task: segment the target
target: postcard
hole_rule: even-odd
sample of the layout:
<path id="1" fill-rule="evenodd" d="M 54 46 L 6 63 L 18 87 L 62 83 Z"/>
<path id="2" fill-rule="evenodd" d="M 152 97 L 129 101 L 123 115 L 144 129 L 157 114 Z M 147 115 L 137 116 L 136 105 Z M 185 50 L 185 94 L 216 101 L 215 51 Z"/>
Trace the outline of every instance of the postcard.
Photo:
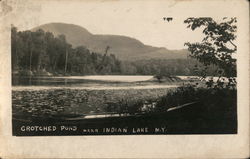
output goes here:
<path id="1" fill-rule="evenodd" d="M 1 58 L 1 67 L 0 71 L 2 88 L 1 92 L 1 144 L 3 148 L 1 157 L 5 158 L 91 158 L 221 158 L 248 157 L 249 151 L 249 10 L 247 1 L 229 1 L 225 0 L 207 1 L 200 1 L 176 0 L 170 1 L 158 0 L 138 1 L 101 0 L 87 1 L 73 0 L 46 0 L 42 1 L 34 0 L 1 0 Z"/>

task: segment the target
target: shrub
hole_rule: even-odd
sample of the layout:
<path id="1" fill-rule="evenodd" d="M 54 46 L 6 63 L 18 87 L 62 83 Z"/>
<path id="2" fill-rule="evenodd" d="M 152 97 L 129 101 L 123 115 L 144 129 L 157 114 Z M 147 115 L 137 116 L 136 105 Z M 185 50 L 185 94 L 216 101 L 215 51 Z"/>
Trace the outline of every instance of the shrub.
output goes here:
<path id="1" fill-rule="evenodd" d="M 157 111 L 165 111 L 170 108 L 173 107 L 185 104 L 186 103 L 195 102 L 199 102 L 201 106 L 202 105 L 204 106 L 208 106 L 208 109 L 213 108 L 217 109 L 220 107 L 229 107 L 236 106 L 236 103 L 237 93 L 236 89 L 224 88 L 212 88 L 194 87 L 190 85 L 186 85 L 188 86 L 183 86 L 178 88 L 175 90 L 170 92 L 164 96 L 162 97 L 157 101 L 156 108 Z"/>

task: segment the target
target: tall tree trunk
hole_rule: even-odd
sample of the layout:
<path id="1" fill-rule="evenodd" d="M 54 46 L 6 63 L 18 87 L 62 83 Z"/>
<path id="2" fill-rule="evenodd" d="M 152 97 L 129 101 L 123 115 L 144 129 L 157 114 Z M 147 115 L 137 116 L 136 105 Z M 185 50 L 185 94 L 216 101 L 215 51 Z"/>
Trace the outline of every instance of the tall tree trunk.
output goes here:
<path id="1" fill-rule="evenodd" d="M 18 70 L 19 69 L 18 60 L 19 62 L 18 54 L 18 50 L 17 37 L 15 39 L 15 46 L 16 44 L 15 49 L 15 53 L 16 59 L 14 69 Z"/>
<path id="2" fill-rule="evenodd" d="M 30 51 L 30 55 L 29 64 L 29 68 L 31 74 L 32 66 L 32 47 L 31 45 Z"/>
<path id="3" fill-rule="evenodd" d="M 53 66 L 53 71 L 56 71 L 57 60 L 56 58 Z"/>
<path id="4" fill-rule="evenodd" d="M 66 74 L 67 69 L 68 57 L 68 49 L 66 48 L 65 61 L 65 66 L 64 73 Z"/>
<path id="5" fill-rule="evenodd" d="M 105 64 L 104 64 L 108 51 L 110 48 L 110 46 L 107 46 L 105 50 L 105 54 L 103 56 L 102 60 L 100 64 L 97 68 L 97 71 L 101 71 L 103 68 Z"/>

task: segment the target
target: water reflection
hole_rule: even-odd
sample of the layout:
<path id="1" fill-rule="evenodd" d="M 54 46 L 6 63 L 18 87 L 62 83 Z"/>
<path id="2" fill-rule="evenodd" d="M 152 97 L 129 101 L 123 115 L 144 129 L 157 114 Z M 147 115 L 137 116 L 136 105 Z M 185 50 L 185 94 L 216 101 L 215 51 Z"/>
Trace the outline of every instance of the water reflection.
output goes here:
<path id="1" fill-rule="evenodd" d="M 47 77 L 37 77 L 27 76 L 23 77 L 18 76 L 20 77 L 12 77 L 12 86 L 61 86 L 66 85 L 83 84 L 87 84 L 108 83 L 118 83 L 116 82 L 100 81 L 84 79 L 76 79 L 62 78 L 64 77 L 59 78 Z"/>
<path id="2" fill-rule="evenodd" d="M 154 89 L 163 88 L 168 88 L 177 87 L 178 83 L 160 83 L 156 81 L 146 80 L 154 77 L 152 76 L 112 76 L 102 76 L 102 79 L 100 78 L 101 76 L 79 76 L 57 77 L 34 77 L 30 76 L 22 77 L 18 76 L 20 77 L 12 77 L 12 86 L 13 86 L 12 90 L 17 90 L 15 91 L 24 90 L 33 90 L 56 89 L 85 89 L 98 90 L 121 89 L 151 89 L 156 88 Z"/>

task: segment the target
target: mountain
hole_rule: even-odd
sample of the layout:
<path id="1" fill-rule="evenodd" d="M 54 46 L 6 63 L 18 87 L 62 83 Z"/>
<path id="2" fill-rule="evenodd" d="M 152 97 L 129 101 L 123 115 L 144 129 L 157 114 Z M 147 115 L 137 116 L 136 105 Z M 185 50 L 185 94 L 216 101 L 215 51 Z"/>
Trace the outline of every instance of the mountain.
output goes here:
<path id="1" fill-rule="evenodd" d="M 165 48 L 161 47 L 156 47 L 145 45 L 137 39 L 125 36 L 115 35 L 106 35 L 92 34 L 86 29 L 80 26 L 72 24 L 58 23 L 49 23 L 37 27 L 32 29 L 33 32 L 39 29 L 43 29 L 45 31 L 52 32 L 55 36 L 62 34 L 66 35 L 66 40 L 74 47 L 82 45 L 87 47 L 89 50 L 100 53 L 104 53 L 107 46 L 110 46 L 111 48 L 108 53 L 116 55 L 120 59 L 127 60 L 154 59 L 175 59 L 186 58 L 188 51 L 183 49 L 184 50 L 169 50 Z"/>

